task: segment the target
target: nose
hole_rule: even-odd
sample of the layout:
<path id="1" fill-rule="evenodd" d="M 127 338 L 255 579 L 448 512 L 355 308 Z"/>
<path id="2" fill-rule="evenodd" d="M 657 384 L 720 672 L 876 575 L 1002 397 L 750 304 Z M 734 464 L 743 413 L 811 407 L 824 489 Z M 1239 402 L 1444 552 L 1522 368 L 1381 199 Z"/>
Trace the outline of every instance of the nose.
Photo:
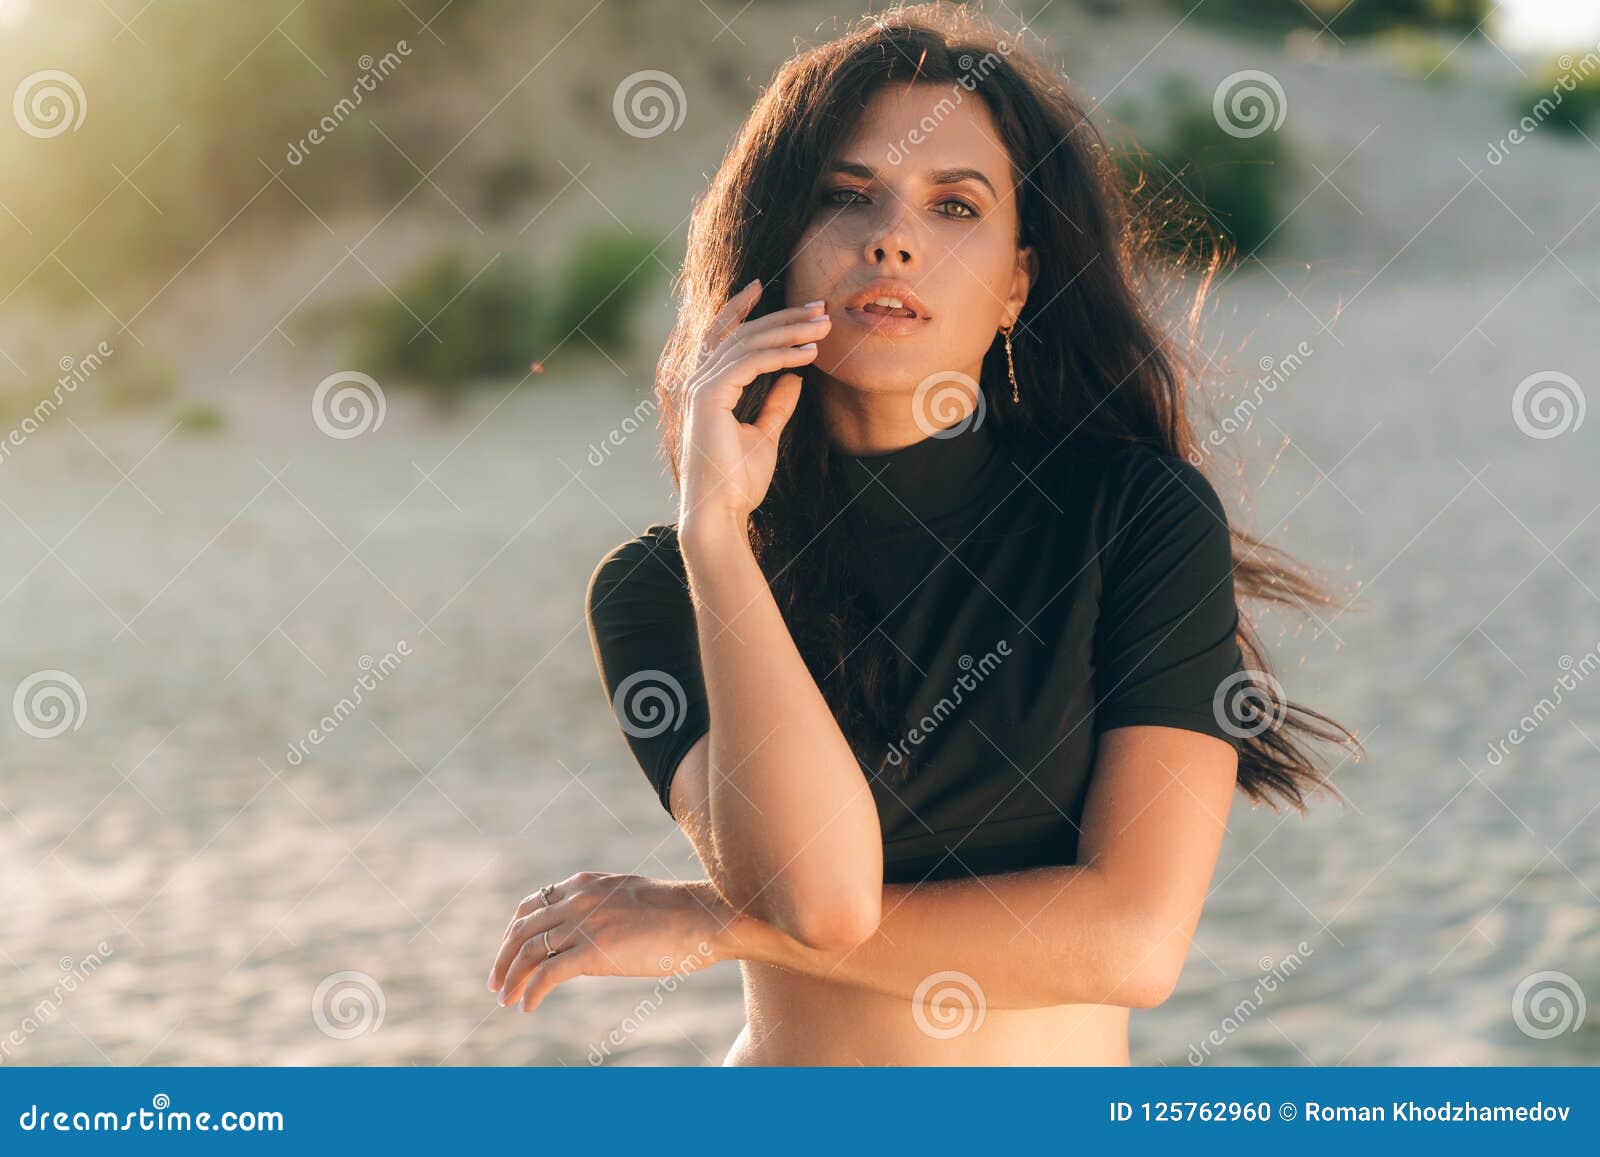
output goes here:
<path id="1" fill-rule="evenodd" d="M 905 219 L 903 208 L 896 204 L 874 236 L 867 242 L 864 256 L 870 265 L 896 264 L 911 265 L 915 260 L 913 253 L 915 246 Z"/>
<path id="2" fill-rule="evenodd" d="M 891 261 L 891 253 L 894 260 L 901 264 L 912 264 L 912 254 L 898 239 L 882 239 L 869 247 L 868 260 L 871 264 L 883 264 Z"/>

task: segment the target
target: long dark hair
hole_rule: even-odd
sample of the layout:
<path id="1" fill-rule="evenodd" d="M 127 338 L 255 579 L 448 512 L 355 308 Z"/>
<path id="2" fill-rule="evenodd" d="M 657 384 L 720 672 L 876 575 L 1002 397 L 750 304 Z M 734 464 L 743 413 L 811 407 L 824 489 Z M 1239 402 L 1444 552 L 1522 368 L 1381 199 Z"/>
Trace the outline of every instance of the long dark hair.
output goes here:
<path id="1" fill-rule="evenodd" d="M 711 320 L 724 302 L 757 275 L 765 282 L 752 317 L 786 305 L 783 273 L 813 213 L 816 182 L 876 89 L 895 83 L 961 84 L 982 97 L 1018 170 L 1027 175 L 1017 191 L 1021 239 L 1039 255 L 1039 270 L 1012 336 L 1017 376 L 1025 385 L 1020 406 L 1011 403 L 1003 349 L 997 340 L 982 362 L 986 417 L 1002 440 L 1013 445 L 1146 446 L 1195 462 L 1199 446 L 1185 401 L 1198 309 L 1226 251 L 1214 246 L 1200 277 L 1181 350 L 1157 323 L 1155 246 L 1164 234 L 1160 223 L 1139 212 L 1105 142 L 1059 77 L 984 18 L 963 7 L 934 2 L 865 17 L 846 34 L 785 61 L 757 101 L 692 215 L 686 259 L 675 283 L 680 312 L 656 369 L 662 448 L 676 482 L 687 407 L 685 387 L 699 361 Z M 783 435 L 772 487 L 750 521 L 751 544 L 800 652 L 868 774 L 888 776 L 888 738 L 899 728 L 891 649 L 863 602 L 859 546 L 837 528 L 840 502 L 831 449 L 813 391 L 807 388 Z M 1297 562 L 1233 527 L 1235 595 L 1241 599 L 1238 641 L 1250 681 L 1239 690 L 1266 728 L 1241 740 L 1238 785 L 1256 802 L 1284 800 L 1303 812 L 1309 792 L 1335 789 L 1300 744 L 1307 738 L 1359 744 L 1354 735 L 1326 716 L 1283 699 L 1241 600 L 1303 606 L 1333 601 Z M 746 389 L 736 415 L 747 422 L 757 415 L 776 375 L 765 375 Z"/>

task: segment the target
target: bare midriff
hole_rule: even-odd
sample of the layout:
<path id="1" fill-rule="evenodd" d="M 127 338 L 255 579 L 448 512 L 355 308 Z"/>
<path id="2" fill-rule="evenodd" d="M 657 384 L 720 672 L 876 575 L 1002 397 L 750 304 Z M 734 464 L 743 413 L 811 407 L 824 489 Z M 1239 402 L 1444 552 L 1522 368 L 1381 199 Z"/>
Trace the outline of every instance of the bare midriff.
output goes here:
<path id="1" fill-rule="evenodd" d="M 1021 1009 L 991 1007 L 968 978 L 956 977 L 937 987 L 944 997 L 916 1006 L 912 1001 L 840 981 L 817 978 L 767 964 L 744 961 L 743 967 L 747 1020 L 722 1063 L 727 1066 L 886 1065 L 897 1066 L 1128 1065 L 1128 1007 L 1080 1004 Z"/>

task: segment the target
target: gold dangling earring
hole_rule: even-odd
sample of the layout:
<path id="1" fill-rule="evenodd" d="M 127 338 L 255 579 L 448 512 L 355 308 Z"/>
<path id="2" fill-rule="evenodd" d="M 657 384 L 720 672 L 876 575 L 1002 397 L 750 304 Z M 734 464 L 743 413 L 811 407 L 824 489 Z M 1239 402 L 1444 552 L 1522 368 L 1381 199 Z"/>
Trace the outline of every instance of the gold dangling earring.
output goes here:
<path id="1" fill-rule="evenodd" d="M 1019 384 L 1015 373 L 1010 335 L 1012 326 L 1008 326 L 1000 331 L 1005 338 L 1005 350 L 1007 358 L 1009 378 L 1012 386 L 1012 403 L 1020 404 Z"/>

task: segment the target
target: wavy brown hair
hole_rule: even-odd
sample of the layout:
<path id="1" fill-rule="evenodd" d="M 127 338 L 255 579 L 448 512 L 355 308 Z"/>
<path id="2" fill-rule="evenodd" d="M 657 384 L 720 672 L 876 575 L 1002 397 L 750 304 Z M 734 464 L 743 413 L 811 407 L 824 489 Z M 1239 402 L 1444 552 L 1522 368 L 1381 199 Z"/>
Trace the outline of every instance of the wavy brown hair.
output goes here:
<path id="1" fill-rule="evenodd" d="M 818 180 L 851 131 L 856 114 L 879 88 L 896 83 L 967 84 L 981 61 L 983 80 L 970 88 L 983 99 L 1018 170 L 1019 243 L 1034 246 L 1041 266 L 1013 332 L 1017 376 L 1026 384 L 1020 406 L 991 393 L 1010 388 L 998 339 L 983 361 L 986 416 L 1005 445 L 1092 450 L 1136 443 L 1197 463 L 1199 446 L 1187 404 L 1200 307 L 1227 250 L 1211 245 L 1181 336 L 1170 336 L 1156 320 L 1167 268 L 1156 255 L 1171 226 L 1139 208 L 1106 143 L 1059 75 L 968 8 L 934 2 L 864 17 L 843 36 L 800 52 L 782 65 L 747 117 L 692 215 L 684 264 L 676 279 L 678 318 L 656 368 L 662 450 L 677 484 L 690 381 L 713 318 L 726 300 L 757 276 L 764 284 L 753 317 L 786 306 L 784 272 L 814 211 Z M 751 544 L 799 650 L 869 776 L 905 776 L 911 764 L 890 772 L 887 737 L 899 730 L 892 651 L 864 601 L 860 548 L 842 527 L 833 453 L 812 390 L 805 389 L 783 433 L 773 483 L 750 523 Z M 1286 801 L 1303 812 L 1308 793 L 1337 791 L 1303 746 L 1310 739 L 1360 745 L 1353 734 L 1325 715 L 1282 698 L 1242 601 L 1329 606 L 1333 600 L 1298 562 L 1233 527 L 1235 595 L 1241 602 L 1237 641 L 1250 679 L 1241 698 L 1265 729 L 1240 741 L 1239 786 L 1256 802 Z M 753 421 L 777 376 L 768 373 L 746 389 L 735 415 Z"/>

